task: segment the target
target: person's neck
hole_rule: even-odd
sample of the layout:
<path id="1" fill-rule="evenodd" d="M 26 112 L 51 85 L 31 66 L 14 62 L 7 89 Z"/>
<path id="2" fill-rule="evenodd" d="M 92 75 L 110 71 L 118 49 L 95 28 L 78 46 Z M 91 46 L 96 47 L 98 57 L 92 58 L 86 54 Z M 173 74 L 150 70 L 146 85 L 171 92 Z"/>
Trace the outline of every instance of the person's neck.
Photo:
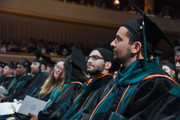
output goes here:
<path id="1" fill-rule="evenodd" d="M 21 78 L 27 75 L 25 74 L 19 76 L 21 77 Z"/>
<path id="2" fill-rule="evenodd" d="M 104 74 L 96 74 L 98 75 L 93 75 L 91 76 L 93 80 L 95 80 L 102 76 Z"/>
<path id="3" fill-rule="evenodd" d="M 137 55 L 135 56 L 130 59 L 125 63 L 123 65 L 125 68 L 132 64 L 134 62 L 141 59 L 143 59 L 145 58 L 141 55 Z"/>
<path id="4" fill-rule="evenodd" d="M 5 75 L 5 79 L 6 78 L 14 76 L 11 74 L 9 75 Z"/>

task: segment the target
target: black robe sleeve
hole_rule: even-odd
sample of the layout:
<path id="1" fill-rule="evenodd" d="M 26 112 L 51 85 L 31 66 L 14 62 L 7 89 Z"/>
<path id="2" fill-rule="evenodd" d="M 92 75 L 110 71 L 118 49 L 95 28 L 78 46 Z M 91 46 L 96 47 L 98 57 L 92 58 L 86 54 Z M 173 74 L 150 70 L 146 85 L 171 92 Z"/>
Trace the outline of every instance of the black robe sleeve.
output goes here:
<path id="1" fill-rule="evenodd" d="M 129 118 L 138 113 L 139 112 L 143 111 L 147 107 L 161 96 L 166 93 L 174 87 L 177 85 L 172 81 L 171 80 L 164 77 L 154 77 L 143 81 L 141 81 L 127 105 L 121 114 L 127 118 Z"/>
<path id="2" fill-rule="evenodd" d="M 166 94 L 165 94 L 159 98 L 159 99 L 155 101 L 148 107 L 144 110 L 138 113 L 129 119 L 132 120 L 162 120 L 160 119 L 167 120 L 176 120 L 180 114 L 180 96 L 173 95 L 173 94 L 168 93 Z M 180 94 L 180 90 L 179 88 L 179 92 Z M 179 85 L 178 87 L 180 87 Z"/>

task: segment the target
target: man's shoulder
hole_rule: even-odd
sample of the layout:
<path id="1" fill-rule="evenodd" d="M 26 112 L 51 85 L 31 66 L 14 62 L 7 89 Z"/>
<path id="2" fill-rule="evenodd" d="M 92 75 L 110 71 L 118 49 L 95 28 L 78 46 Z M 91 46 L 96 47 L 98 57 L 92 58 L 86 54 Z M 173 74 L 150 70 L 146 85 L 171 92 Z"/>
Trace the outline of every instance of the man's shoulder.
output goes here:
<path id="1" fill-rule="evenodd" d="M 41 72 L 37 74 L 36 77 L 36 78 L 39 77 L 44 77 L 42 76 L 47 77 L 49 76 L 49 74 L 45 72 Z"/>
<path id="2" fill-rule="evenodd" d="M 153 85 L 158 86 L 156 85 L 165 86 L 173 86 L 173 87 L 177 85 L 178 85 L 177 82 L 166 73 L 164 72 L 156 72 L 151 74 L 150 74 L 145 77 L 145 78 L 141 80 L 140 85 L 144 84 L 148 84 L 148 86 L 152 86 L 150 85 L 155 86 Z"/>

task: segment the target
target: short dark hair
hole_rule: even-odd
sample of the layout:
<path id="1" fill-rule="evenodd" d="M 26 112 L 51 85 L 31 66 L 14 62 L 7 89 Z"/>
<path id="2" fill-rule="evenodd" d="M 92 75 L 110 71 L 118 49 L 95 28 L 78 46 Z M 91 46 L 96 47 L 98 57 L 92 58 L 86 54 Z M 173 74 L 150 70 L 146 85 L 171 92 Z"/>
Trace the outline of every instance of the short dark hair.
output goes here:
<path id="1" fill-rule="evenodd" d="M 134 42 L 138 41 L 132 33 L 128 30 L 126 34 L 129 38 L 129 43 L 131 46 Z"/>
<path id="2" fill-rule="evenodd" d="M 140 40 L 137 40 L 133 34 L 131 34 L 133 33 L 128 30 L 126 34 L 129 38 L 129 44 L 131 45 L 135 42 Z M 144 58 L 144 48 L 142 46 L 141 51 L 141 52 Z"/>

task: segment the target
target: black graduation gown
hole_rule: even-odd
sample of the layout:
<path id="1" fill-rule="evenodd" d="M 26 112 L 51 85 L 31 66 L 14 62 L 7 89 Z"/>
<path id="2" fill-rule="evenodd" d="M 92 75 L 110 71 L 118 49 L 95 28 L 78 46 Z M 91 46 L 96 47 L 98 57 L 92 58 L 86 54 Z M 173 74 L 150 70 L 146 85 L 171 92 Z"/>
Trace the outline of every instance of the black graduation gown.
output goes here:
<path id="1" fill-rule="evenodd" d="M 53 116 L 59 113 L 56 110 L 64 103 L 70 98 L 74 95 L 75 97 L 79 92 L 83 83 L 74 81 L 75 82 L 70 82 L 64 89 L 60 97 L 55 100 L 54 103 L 53 103 L 45 110 L 39 112 L 38 116 L 38 120 L 46 120 L 51 118 L 48 118 L 52 115 Z"/>
<path id="2" fill-rule="evenodd" d="M 76 119 L 80 120 L 84 120 L 89 119 L 90 116 L 94 109 L 100 101 L 108 92 L 111 88 L 114 82 L 112 78 L 112 76 L 110 77 L 106 77 L 105 79 L 107 80 L 103 83 L 102 83 L 100 87 L 99 86 L 97 91 L 94 91 L 93 95 L 90 98 L 87 103 L 83 106 L 82 111 L 79 111 L 76 115 L 75 113 L 75 117 L 70 119 L 78 118 Z"/>
<path id="3" fill-rule="evenodd" d="M 19 79 L 15 82 L 17 83 L 14 83 L 13 87 L 10 88 L 10 91 L 12 91 L 10 94 L 10 95 L 4 97 L 1 101 L 3 102 L 7 101 L 12 102 L 14 98 L 15 99 L 19 100 L 20 97 L 21 99 L 21 97 L 24 93 L 25 90 L 27 86 L 26 86 L 28 82 L 32 77 L 33 76 L 28 75 L 26 76 L 21 77 L 23 78 L 17 78 Z"/>
<path id="4" fill-rule="evenodd" d="M 130 100 L 126 107 L 122 113 L 122 115 L 127 116 L 125 117 L 129 118 L 134 115 L 138 113 L 138 111 L 140 111 L 144 109 L 150 104 L 153 102 L 162 95 L 166 93 L 174 87 L 177 86 L 174 82 L 167 78 L 163 77 L 154 77 L 156 78 L 152 78 L 142 81 L 136 90 L 134 94 Z M 139 107 L 134 107 L 137 106 Z M 148 88 L 150 89 L 147 89 Z"/>
<path id="5" fill-rule="evenodd" d="M 161 96 L 166 93 L 174 87 L 177 85 L 174 82 L 167 78 L 163 77 L 152 77 L 154 78 L 147 79 L 143 81 L 140 82 L 130 99 L 122 112 L 122 114 L 121 115 L 128 119 L 140 112 L 142 111 Z M 112 113 L 116 111 L 118 104 L 124 92 L 123 91 L 128 87 L 126 86 L 117 86 L 118 90 L 118 91 L 115 98 L 114 98 L 113 102 L 108 110 L 108 112 L 104 113 L 99 113 L 101 112 L 94 114 L 94 115 L 92 120 L 97 120 L 99 119 L 104 120 L 109 119 Z M 152 73 L 155 74 L 159 74 L 157 73 Z M 103 106 L 106 107 L 108 106 Z"/>
<path id="6" fill-rule="evenodd" d="M 159 99 L 154 102 L 148 107 L 143 111 L 138 113 L 134 116 L 129 119 L 132 120 L 176 120 L 180 119 L 180 86 L 176 86 L 178 87 L 175 87 L 169 92 L 160 97 Z"/>
<path id="7" fill-rule="evenodd" d="M 14 99 L 21 100 L 25 99 L 24 98 L 24 94 L 29 85 L 32 83 L 33 77 L 31 76 L 26 79 L 24 81 L 16 90 L 14 95 Z"/>
<path id="8" fill-rule="evenodd" d="M 1 85 L 5 87 L 7 90 L 8 87 L 11 83 L 15 77 L 6 77 L 5 79 L 4 77 L 2 84 Z"/>
<path id="9" fill-rule="evenodd" d="M 74 102 L 66 112 L 65 116 L 68 112 L 69 115 L 65 118 L 68 119 L 69 119 L 75 115 L 75 118 L 71 118 L 74 119 L 87 119 L 91 116 L 90 115 L 95 107 L 99 102 L 106 94 L 109 90 L 110 89 L 112 84 L 109 83 L 113 83 L 113 78 L 111 74 L 108 74 L 104 75 L 98 79 L 94 80 L 87 86 L 84 87 L 86 88 L 82 88 L 83 93 L 78 102 L 79 103 Z M 62 118 L 60 117 L 62 116 L 58 116 L 58 119 Z M 75 104 L 75 107 L 71 107 L 74 106 Z M 107 89 L 108 87 L 109 89 Z"/>
<path id="10" fill-rule="evenodd" d="M 29 85 L 23 96 L 23 98 L 27 95 L 29 95 L 33 97 L 37 97 L 39 92 L 40 92 L 41 88 L 41 87 L 44 83 L 45 81 L 48 77 L 49 76 L 48 73 L 42 72 L 39 73 L 33 77 L 31 84 Z"/>

